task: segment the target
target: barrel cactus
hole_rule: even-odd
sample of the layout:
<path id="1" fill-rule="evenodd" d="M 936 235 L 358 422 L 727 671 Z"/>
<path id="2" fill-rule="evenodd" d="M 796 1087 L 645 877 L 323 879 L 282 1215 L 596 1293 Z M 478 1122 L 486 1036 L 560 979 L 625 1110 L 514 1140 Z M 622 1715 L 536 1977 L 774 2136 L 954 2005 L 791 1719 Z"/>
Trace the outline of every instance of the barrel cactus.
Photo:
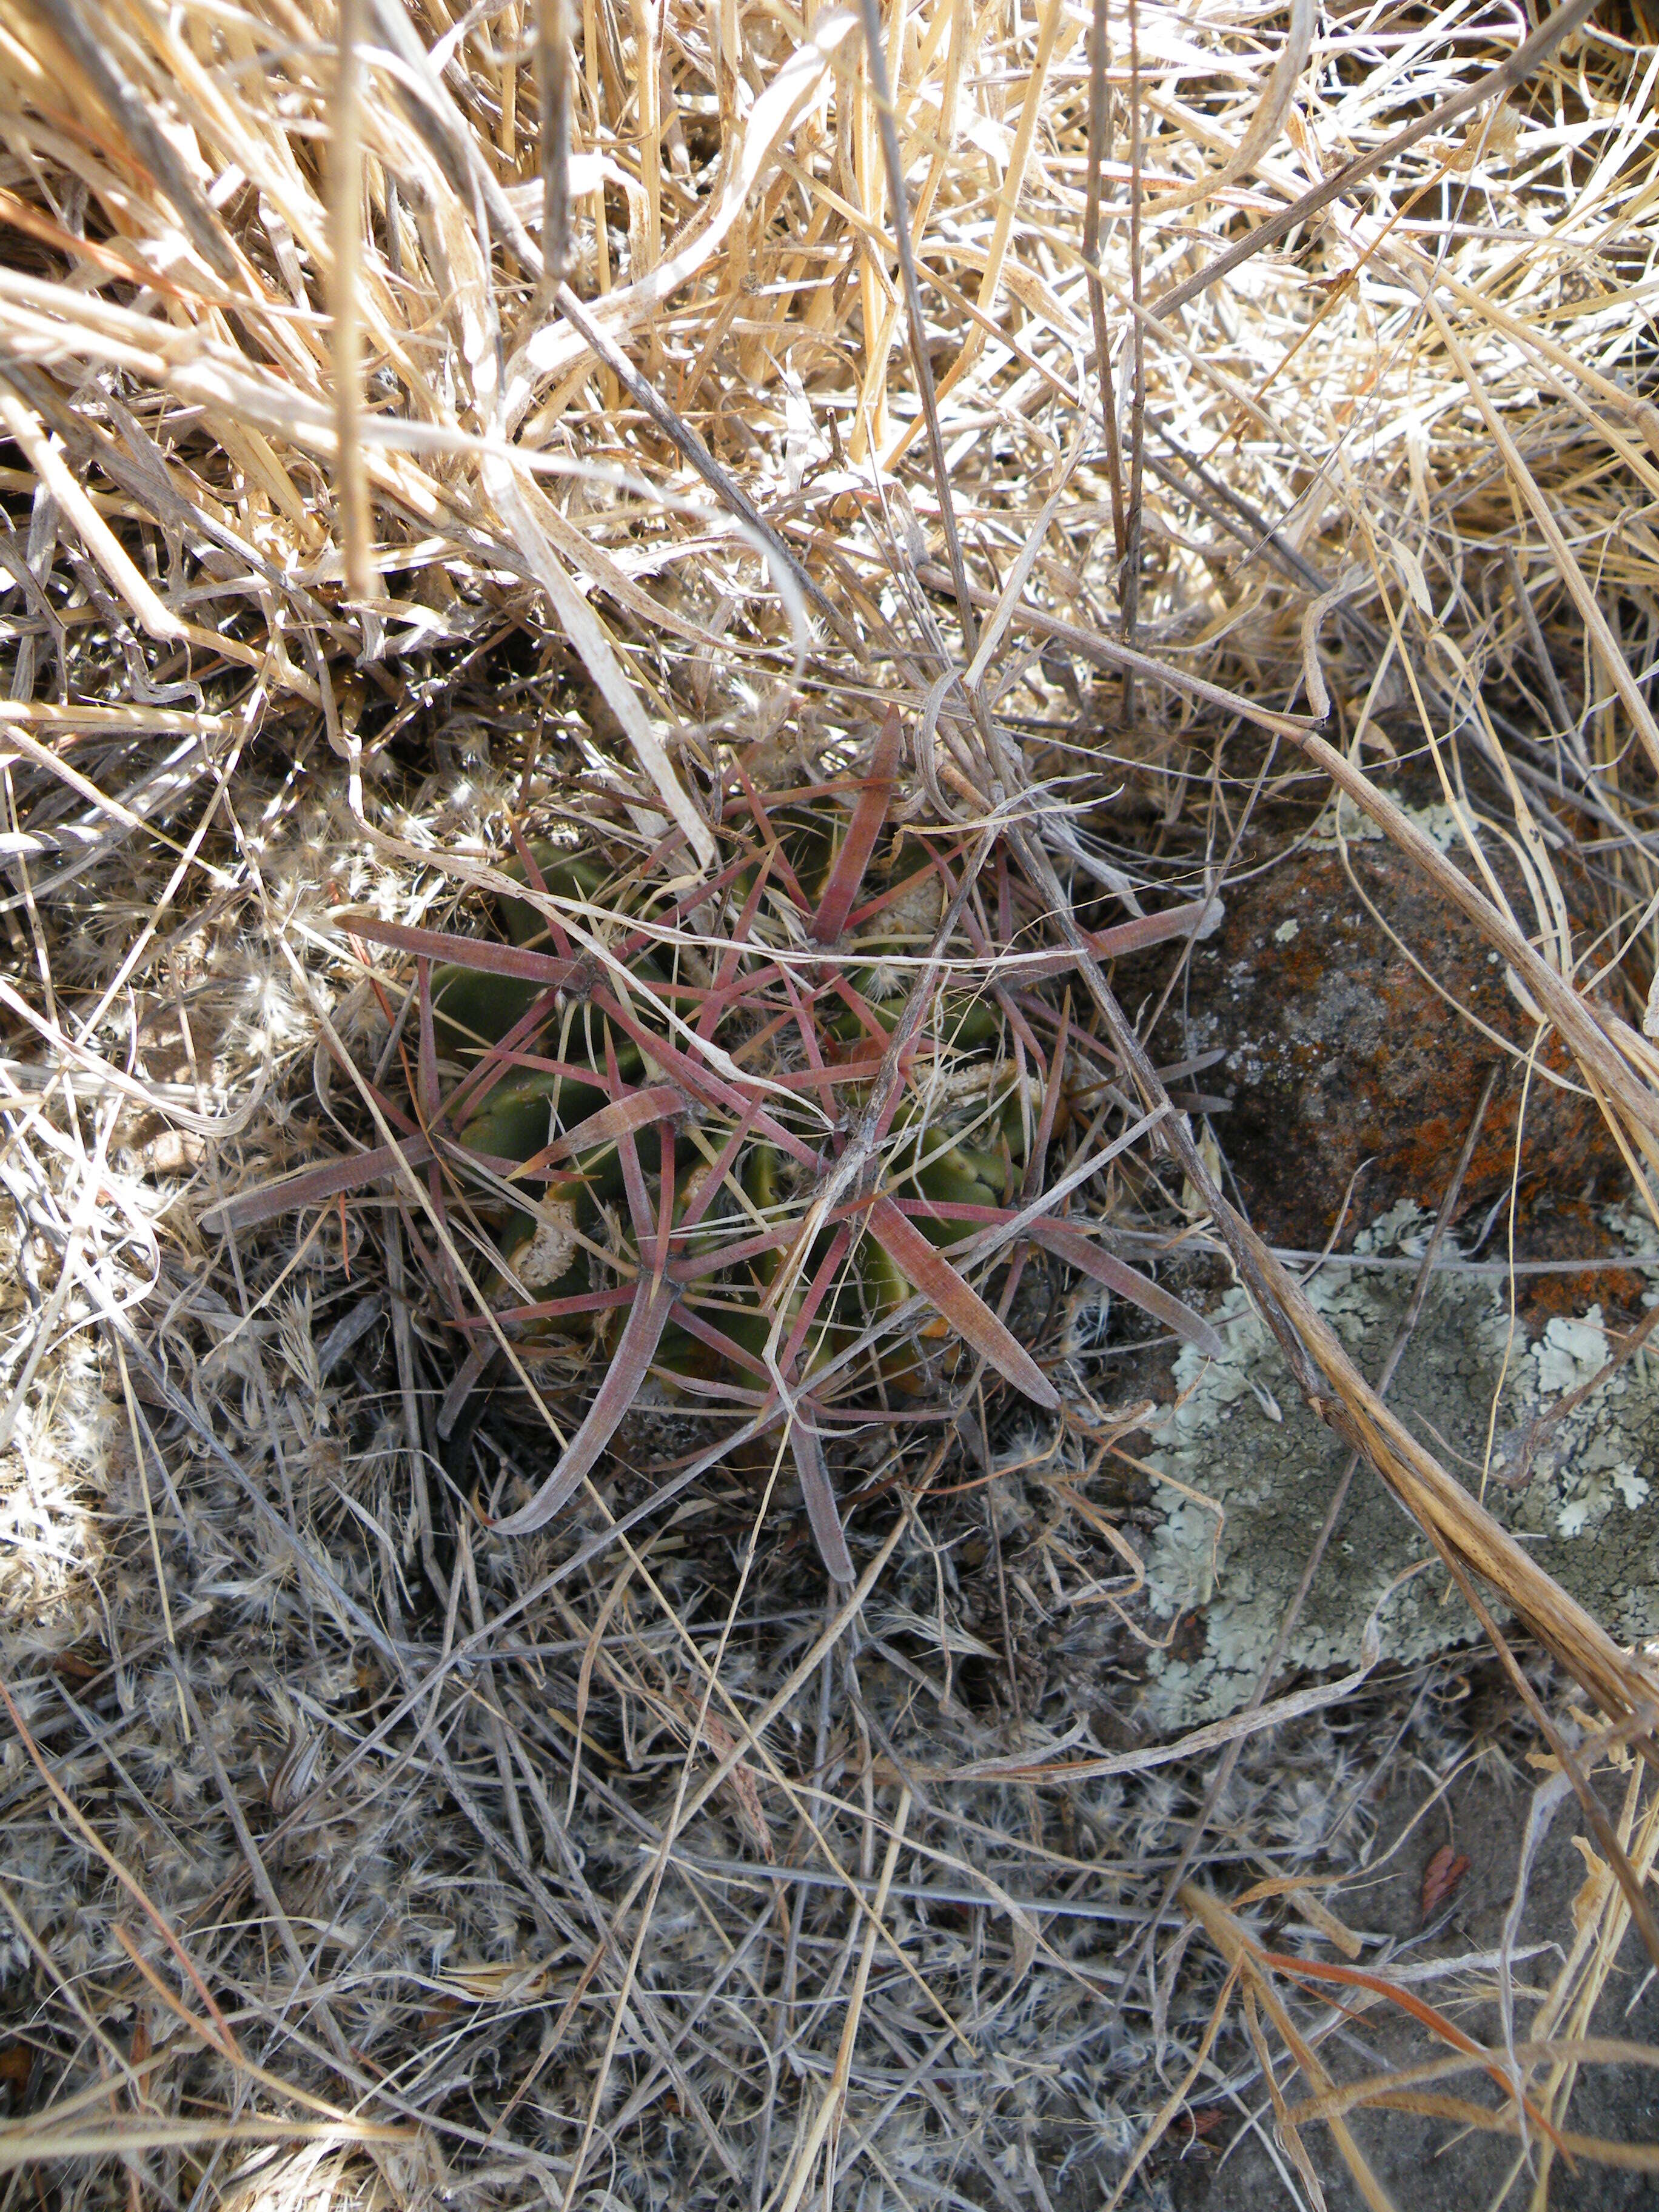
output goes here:
<path id="1" fill-rule="evenodd" d="M 814 1530 L 834 1578 L 853 1575 L 823 1449 L 826 1436 L 923 1401 L 965 1354 L 1051 1415 L 1060 1404 L 1054 1382 L 1004 1319 L 1024 1255 L 1036 1248 L 1133 1296 L 1189 1337 L 1205 1325 L 1050 1207 L 1044 1160 L 1070 1122 L 1066 1017 L 1030 988 L 1045 970 L 1000 943 L 1009 904 L 1007 866 L 990 834 L 890 820 L 900 759 L 900 722 L 889 714 L 862 776 L 763 791 L 736 769 L 725 793 L 718 872 L 689 880 L 617 843 L 514 838 L 480 933 L 435 933 L 352 915 L 351 931 L 415 955 L 417 1060 L 408 1110 L 429 1190 L 474 1258 L 477 1311 L 451 1285 L 453 1320 L 473 1340 L 449 1413 L 500 1346 L 530 1382 L 541 1370 L 595 1385 L 550 1474 L 530 1502 L 496 1528 L 511 1535 L 546 1525 L 593 1465 L 647 1381 L 727 1418 L 722 1447 L 786 1425 Z M 245 1218 L 325 1194 L 313 1174 L 238 1203 Z M 339 1190 L 394 1165 L 381 1151 L 335 1172 Z"/>

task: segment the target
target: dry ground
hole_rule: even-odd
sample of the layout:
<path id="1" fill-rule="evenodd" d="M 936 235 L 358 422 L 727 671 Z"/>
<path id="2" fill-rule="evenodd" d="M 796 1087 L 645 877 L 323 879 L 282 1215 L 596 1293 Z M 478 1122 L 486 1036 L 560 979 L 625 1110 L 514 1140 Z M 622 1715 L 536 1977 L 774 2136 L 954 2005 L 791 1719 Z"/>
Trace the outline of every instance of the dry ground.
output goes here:
<path id="1" fill-rule="evenodd" d="M 1297 1272 L 1404 1193 L 1528 1267 L 1516 1296 L 1638 1325 L 1642 1281 L 1607 1272 L 1598 1206 L 1655 1204 L 1659 1057 L 1644 1027 L 1659 945 L 1652 168 L 1659 27 L 1640 0 L 1563 9 L 928 0 L 889 7 L 323 1 L 0 0 L 0 854 L 9 960 L 0 982 L 0 2207 L 532 2206 L 1636 2205 L 1653 2189 L 1654 1674 L 1562 1594 L 1322 1330 Z M 1166 1746 L 1136 1717 L 1154 1615 L 1139 1569 L 1156 1498 L 1145 1459 L 1181 1336 L 1236 1282 L 1271 1323 L 1310 1398 L 1437 1548 L 1467 1648 L 1352 1688 L 1263 1677 L 1270 1709 Z M 1334 789 L 1382 836 L 1414 919 L 1362 988 L 1316 927 L 1252 1018 L 1280 1047 L 1330 975 L 1376 1024 L 1360 1084 L 1342 1024 L 1274 1091 L 1196 1034 L 1194 950 L 1306 883 Z M 465 1116 L 538 1057 L 592 1097 L 510 1157 Z M 444 1017 L 490 958 L 534 1011 L 476 1049 Z M 544 1231 L 539 1275 L 504 1226 L 515 1206 Z M 540 949 L 502 946 L 515 887 Z"/>

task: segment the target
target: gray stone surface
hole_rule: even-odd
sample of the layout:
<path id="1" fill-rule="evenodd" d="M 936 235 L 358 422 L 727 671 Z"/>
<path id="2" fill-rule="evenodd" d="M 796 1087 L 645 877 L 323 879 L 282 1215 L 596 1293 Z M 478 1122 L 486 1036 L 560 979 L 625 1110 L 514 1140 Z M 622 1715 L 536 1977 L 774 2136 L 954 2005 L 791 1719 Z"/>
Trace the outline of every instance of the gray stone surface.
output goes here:
<path id="1" fill-rule="evenodd" d="M 1577 1318 L 1554 1317 L 1536 1337 L 1511 1322 L 1506 1286 L 1494 1276 L 1459 1270 L 1449 1245 L 1389 1395 L 1389 1403 L 1453 1474 L 1484 1499 L 1565 1588 L 1623 1641 L 1641 1643 L 1659 1632 L 1659 1366 L 1644 1347 L 1551 1433 L 1522 1488 L 1509 1490 L 1497 1478 L 1528 1422 L 1593 1376 L 1611 1354 L 1599 1307 Z M 1304 1407 L 1272 1336 L 1236 1288 L 1210 1314 L 1228 1346 L 1218 1361 L 1184 1351 L 1176 1369 L 1177 1399 L 1146 1458 L 1160 1478 L 1153 1501 L 1164 1517 L 1150 1540 L 1146 1565 L 1155 1619 L 1201 1610 L 1203 1648 L 1190 1628 L 1152 1661 L 1142 1717 L 1161 1734 L 1223 1717 L 1247 1699 L 1273 1643 L 1348 1453 Z M 1366 1620 L 1395 1580 L 1430 1548 L 1370 1468 L 1361 1468 L 1289 1649 L 1287 1667 L 1320 1672 L 1355 1665 Z M 1419 1256 L 1431 1224 L 1414 1207 L 1400 1206 L 1356 1242 L 1358 1263 L 1327 1264 L 1308 1292 L 1368 1377 L 1377 1376 L 1411 1299 L 1414 1267 L 1375 1264 Z M 1479 1630 L 1441 1568 L 1431 1566 L 1393 1595 L 1382 1613 L 1384 1656 L 1413 1659 L 1470 1639 Z M 1607 1216 L 1608 1251 L 1629 1249 L 1659 1298 L 1659 1237 L 1616 1208 Z"/>

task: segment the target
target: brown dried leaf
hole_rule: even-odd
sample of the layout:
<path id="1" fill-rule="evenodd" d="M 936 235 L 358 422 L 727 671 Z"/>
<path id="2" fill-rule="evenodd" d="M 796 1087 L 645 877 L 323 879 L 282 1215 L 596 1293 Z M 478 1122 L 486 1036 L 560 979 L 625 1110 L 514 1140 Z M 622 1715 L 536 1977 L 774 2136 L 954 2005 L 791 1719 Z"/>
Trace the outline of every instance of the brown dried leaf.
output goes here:
<path id="1" fill-rule="evenodd" d="M 739 1823 L 757 1846 L 767 1863 L 774 1862 L 775 1852 L 754 1772 L 746 1759 L 738 1758 L 721 1787 L 732 1796 Z M 723 1721 L 711 1712 L 704 1712 L 701 1718 L 701 1735 L 717 1760 L 723 1762 L 735 1748 L 737 1740 Z"/>
<path id="2" fill-rule="evenodd" d="M 1452 1846 L 1445 1844 L 1432 1855 L 1424 1871 L 1420 1903 L 1421 1919 L 1425 1923 L 1452 1897 L 1469 1869 L 1472 1862 L 1467 1855 L 1454 1852 Z"/>

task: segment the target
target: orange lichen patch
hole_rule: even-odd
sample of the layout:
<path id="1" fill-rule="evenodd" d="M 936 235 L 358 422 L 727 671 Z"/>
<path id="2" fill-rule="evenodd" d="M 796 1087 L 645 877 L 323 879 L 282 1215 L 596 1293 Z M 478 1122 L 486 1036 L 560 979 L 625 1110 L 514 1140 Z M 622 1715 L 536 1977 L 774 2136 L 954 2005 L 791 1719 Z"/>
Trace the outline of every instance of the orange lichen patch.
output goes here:
<path id="1" fill-rule="evenodd" d="M 1547 1274 L 1522 1279 L 1516 1311 L 1529 1331 L 1540 1331 L 1553 1317 L 1577 1318 L 1595 1305 L 1606 1315 L 1637 1308 L 1644 1285 L 1644 1279 L 1627 1269 L 1607 1267 L 1584 1273 Z"/>
<path id="2" fill-rule="evenodd" d="M 1373 842 L 1350 847 L 1351 878 L 1338 852 L 1314 848 L 1238 887 L 1220 931 L 1194 950 L 1184 1006 L 1165 1016 L 1158 1042 L 1174 1057 L 1221 1048 L 1226 1055 L 1210 1087 L 1231 1086 L 1231 1108 L 1216 1131 L 1255 1224 L 1280 1246 L 1317 1249 L 1340 1221 L 1341 1244 L 1401 1198 L 1437 1206 L 1493 1060 L 1504 1062 L 1465 1182 L 1464 1218 L 1480 1217 L 1516 1182 L 1520 1221 L 1544 1201 L 1617 1188 L 1623 1169 L 1616 1148 L 1553 1036 L 1534 1053 L 1534 1027 L 1510 992 L 1504 964 L 1458 910 L 1415 876 L 1392 848 Z M 1517 882 L 1511 903 L 1525 913 Z"/>
<path id="3" fill-rule="evenodd" d="M 1593 1147 L 1599 1116 L 1593 1108 L 1562 1110 L 1562 1093 L 1549 1082 L 1553 1075 L 1572 1081 L 1571 1060 L 1553 1036 L 1539 1053 L 1530 1085 L 1514 1076 L 1499 1086 L 1486 1111 L 1470 1164 L 1467 1187 L 1471 1194 L 1498 1194 L 1516 1174 L 1516 1135 L 1522 1133 L 1517 1194 L 1522 1214 L 1528 1214 L 1559 1163 L 1559 1143 L 1567 1130 L 1589 1150 Z M 1436 1176 L 1443 1176 L 1447 1160 L 1455 1158 L 1467 1127 L 1466 1085 L 1456 1072 L 1449 1068 L 1434 1093 L 1435 1109 L 1403 1123 L 1389 1153 L 1409 1188 L 1433 1194 Z M 1443 1040 L 1449 1058 L 1460 1043 L 1448 1008 L 1448 1030 Z M 1417 1007 L 1402 1003 L 1401 1016 L 1416 1013 Z"/>
<path id="4" fill-rule="evenodd" d="M 1517 1311 L 1529 1331 L 1540 1331 L 1553 1317 L 1578 1317 L 1594 1306 L 1599 1306 L 1606 1321 L 1616 1327 L 1625 1319 L 1642 1316 L 1642 1295 L 1650 1286 L 1645 1278 L 1633 1268 L 1614 1265 L 1588 1269 L 1522 1274 L 1517 1279 Z M 1576 1198 L 1523 1212 L 1515 1240 L 1517 1261 L 1564 1261 L 1601 1257 L 1618 1245 L 1595 1205 Z M 1507 1249 L 1507 1238 L 1497 1243 L 1500 1254 Z"/>

